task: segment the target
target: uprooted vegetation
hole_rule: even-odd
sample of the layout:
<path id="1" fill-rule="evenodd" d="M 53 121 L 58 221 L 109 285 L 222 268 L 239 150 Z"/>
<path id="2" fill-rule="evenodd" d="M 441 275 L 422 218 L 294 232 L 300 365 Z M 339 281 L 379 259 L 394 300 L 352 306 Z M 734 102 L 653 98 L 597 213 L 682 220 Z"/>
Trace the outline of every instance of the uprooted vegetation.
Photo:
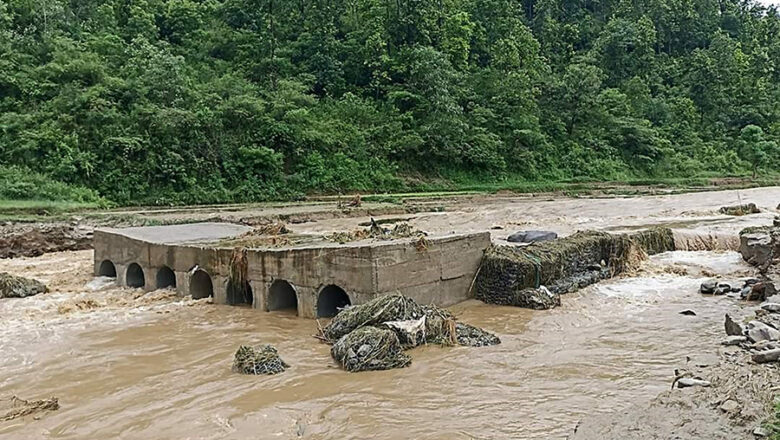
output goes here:
<path id="1" fill-rule="evenodd" d="M 621 273 L 635 270 L 648 254 L 653 254 L 675 249 L 671 230 L 667 228 L 656 228 L 631 234 L 612 234 L 593 231 L 579 232 L 569 237 L 537 243 L 522 247 L 511 245 L 493 245 L 487 250 L 475 282 L 475 297 L 487 303 L 503 305 L 511 305 L 536 309 L 548 309 L 560 304 L 559 296 Z"/>
<path id="2" fill-rule="evenodd" d="M 402 295 L 389 295 L 376 298 L 364 304 L 347 308 L 336 315 L 333 319 L 323 330 L 323 339 L 333 344 L 331 351 L 333 358 L 346 370 L 352 372 L 387 369 L 405 367 L 411 363 L 411 358 L 402 351 L 425 344 L 435 344 L 445 346 L 463 345 L 476 347 L 500 344 L 500 340 L 497 336 L 476 327 L 456 322 L 455 318 L 449 311 L 433 306 L 421 306 L 411 299 Z"/>

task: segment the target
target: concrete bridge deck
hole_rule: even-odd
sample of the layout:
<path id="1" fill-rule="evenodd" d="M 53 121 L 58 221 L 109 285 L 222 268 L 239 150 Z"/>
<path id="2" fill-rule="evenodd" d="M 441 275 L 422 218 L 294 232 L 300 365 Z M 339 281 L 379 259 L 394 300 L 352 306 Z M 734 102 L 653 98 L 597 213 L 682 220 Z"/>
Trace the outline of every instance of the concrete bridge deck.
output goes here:
<path id="1" fill-rule="evenodd" d="M 413 238 L 375 241 L 364 240 L 341 244 L 313 236 L 278 246 L 247 247 L 246 262 L 247 285 L 240 289 L 234 289 L 230 282 L 231 259 L 242 235 L 253 229 L 245 226 L 223 223 L 199 223 L 193 224 L 96 230 L 94 234 L 95 270 L 96 275 L 115 276 L 119 285 L 151 290 L 174 286 L 179 294 L 200 298 L 213 297 L 216 304 L 247 304 L 265 311 L 293 309 L 302 317 L 332 317 L 339 307 L 366 302 L 376 296 L 391 293 L 402 293 L 421 303 L 448 306 L 469 298 L 471 285 L 485 250 L 490 244 L 489 232 L 427 237 L 424 248 Z"/>

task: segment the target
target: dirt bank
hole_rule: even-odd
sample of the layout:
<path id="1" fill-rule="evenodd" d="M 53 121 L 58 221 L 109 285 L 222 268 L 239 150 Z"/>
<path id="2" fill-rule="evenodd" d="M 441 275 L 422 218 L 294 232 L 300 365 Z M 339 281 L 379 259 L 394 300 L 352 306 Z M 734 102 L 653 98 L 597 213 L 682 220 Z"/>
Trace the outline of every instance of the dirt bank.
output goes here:
<path id="1" fill-rule="evenodd" d="M 25 256 L 36 256 L 51 252 L 87 249 L 92 247 L 92 227 L 66 223 L 36 223 L 30 224 L 24 223 L 12 224 L 0 225 L 0 258 L 11 258 Z"/>
<path id="2" fill-rule="evenodd" d="M 680 364 L 680 368 L 690 372 L 712 383 L 710 387 L 677 388 L 664 392 L 647 403 L 642 403 L 623 411 L 586 418 L 576 428 L 571 440 L 613 439 L 617 440 L 720 439 L 727 440 L 755 438 L 753 433 L 768 416 L 774 398 L 780 391 L 780 368 L 776 365 L 758 365 L 751 362 L 749 353 L 737 347 L 727 347 L 712 359 L 701 362 L 694 357 L 690 362 Z M 674 376 L 670 374 L 669 381 L 671 386 Z"/>

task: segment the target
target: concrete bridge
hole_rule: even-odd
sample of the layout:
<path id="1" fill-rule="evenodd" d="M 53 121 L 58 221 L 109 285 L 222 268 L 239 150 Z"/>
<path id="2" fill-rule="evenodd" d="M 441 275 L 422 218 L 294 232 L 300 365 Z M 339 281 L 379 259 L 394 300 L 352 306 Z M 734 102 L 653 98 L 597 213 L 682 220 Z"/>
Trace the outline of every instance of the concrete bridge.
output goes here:
<path id="1" fill-rule="evenodd" d="M 230 288 L 231 259 L 237 244 L 226 243 L 253 229 L 244 226 L 224 223 L 198 223 L 194 224 L 95 230 L 94 236 L 95 275 L 116 277 L 118 285 L 153 290 L 166 287 L 175 288 L 180 295 L 201 298 L 213 297 L 215 304 L 245 304 L 264 311 L 294 309 L 301 317 L 327 317 L 335 315 L 341 306 L 363 303 L 379 295 L 394 293 L 404 294 L 423 304 L 434 304 L 445 307 L 471 297 L 470 288 L 485 250 L 490 244 L 489 232 L 428 237 L 423 249 L 413 238 L 383 241 L 363 240 L 345 244 L 332 243 L 322 239 L 281 247 L 248 248 L 247 253 L 247 285 L 239 289 Z"/>

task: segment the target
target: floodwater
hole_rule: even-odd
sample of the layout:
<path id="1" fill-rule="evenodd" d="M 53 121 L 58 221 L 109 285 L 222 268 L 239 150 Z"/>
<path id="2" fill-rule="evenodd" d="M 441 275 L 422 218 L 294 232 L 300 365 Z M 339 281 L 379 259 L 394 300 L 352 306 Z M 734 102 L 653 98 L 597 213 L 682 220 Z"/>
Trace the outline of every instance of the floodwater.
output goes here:
<path id="1" fill-rule="evenodd" d="M 517 230 L 533 229 L 550 230 L 562 235 L 569 235 L 579 230 L 602 230 L 619 232 L 660 225 L 678 229 L 683 228 L 698 235 L 706 235 L 735 237 L 745 227 L 771 224 L 780 196 L 780 186 L 748 189 L 662 195 L 604 198 L 570 198 L 547 195 L 504 196 L 500 195 L 467 197 L 429 202 L 439 204 L 443 212 L 422 212 L 407 216 L 411 226 L 434 235 L 454 233 L 490 231 L 494 240 L 502 240 Z M 350 218 L 333 218 L 289 226 L 294 232 L 313 233 L 327 233 L 358 228 L 365 217 Z M 738 217 L 722 215 L 717 211 L 721 206 L 755 202 L 762 213 Z M 398 217 L 396 214 L 375 217 L 382 219 Z"/>
<path id="2" fill-rule="evenodd" d="M 380 372 L 348 373 L 339 369 L 329 357 L 329 347 L 312 337 L 317 323 L 286 313 L 269 313 L 178 298 L 171 291 L 144 292 L 114 287 L 109 280 L 90 277 L 92 251 L 56 253 L 29 259 L 0 260 L 0 270 L 39 278 L 50 283 L 54 292 L 32 298 L 0 300 L 0 400 L 15 395 L 28 399 L 59 397 L 60 411 L 0 423 L 1 439 L 408 439 L 567 438 L 579 421 L 594 414 L 610 413 L 649 399 L 670 386 L 674 368 L 684 366 L 688 355 L 718 353 L 724 312 L 740 314 L 734 299 L 699 295 L 696 291 L 704 273 L 722 273 L 735 278 L 752 273 L 735 252 L 675 252 L 653 257 L 635 277 L 614 279 L 565 296 L 561 308 L 541 312 L 469 301 L 453 307 L 459 319 L 497 333 L 503 341 L 499 346 L 479 348 L 427 346 L 410 351 L 414 362 L 409 368 Z M 273 343 L 291 368 L 277 376 L 245 376 L 231 373 L 232 356 L 239 344 Z M 694 309 L 696 316 L 679 315 L 683 309 Z"/>

